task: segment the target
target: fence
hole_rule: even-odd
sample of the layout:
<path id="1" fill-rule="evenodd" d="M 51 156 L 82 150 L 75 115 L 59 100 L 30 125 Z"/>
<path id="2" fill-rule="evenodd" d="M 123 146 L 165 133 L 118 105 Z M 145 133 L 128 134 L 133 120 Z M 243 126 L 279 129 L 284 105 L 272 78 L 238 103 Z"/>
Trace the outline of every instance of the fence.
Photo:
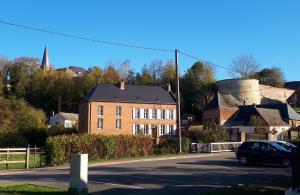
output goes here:
<path id="1" fill-rule="evenodd" d="M 202 153 L 206 153 L 223 152 L 234 151 L 244 142 L 221 142 L 219 143 L 191 143 L 191 148 L 192 152 Z"/>
<path id="2" fill-rule="evenodd" d="M 24 164 L 24 169 L 29 169 L 31 164 L 31 168 L 36 168 L 38 162 L 40 168 L 42 165 L 43 158 L 44 152 L 45 151 L 41 148 L 33 147 L 35 148 L 26 147 L 28 148 L 0 148 L 0 165 L 4 164 L 6 169 L 10 168 L 9 167 L 9 164 Z M 2 160 L 3 155 L 4 156 L 4 160 Z"/>

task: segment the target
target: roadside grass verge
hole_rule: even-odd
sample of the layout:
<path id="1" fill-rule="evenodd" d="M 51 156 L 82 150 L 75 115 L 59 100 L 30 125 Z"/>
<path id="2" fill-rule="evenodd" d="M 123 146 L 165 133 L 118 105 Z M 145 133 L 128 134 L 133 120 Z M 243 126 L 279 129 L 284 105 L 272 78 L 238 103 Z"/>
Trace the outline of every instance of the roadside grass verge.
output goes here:
<path id="1" fill-rule="evenodd" d="M 252 186 L 232 186 L 234 187 L 224 188 L 207 192 L 200 193 L 197 195 L 252 195 L 256 194 L 271 195 L 284 195 L 284 189 L 267 188 Z"/>
<path id="2" fill-rule="evenodd" d="M 50 187 L 43 186 L 39 185 L 31 184 L 19 184 L 17 185 L 11 185 L 1 186 L 0 184 L 0 194 L 17 195 L 25 194 L 28 195 L 44 195 L 42 194 L 49 195 L 63 195 L 68 194 L 68 193 L 61 189 Z"/>

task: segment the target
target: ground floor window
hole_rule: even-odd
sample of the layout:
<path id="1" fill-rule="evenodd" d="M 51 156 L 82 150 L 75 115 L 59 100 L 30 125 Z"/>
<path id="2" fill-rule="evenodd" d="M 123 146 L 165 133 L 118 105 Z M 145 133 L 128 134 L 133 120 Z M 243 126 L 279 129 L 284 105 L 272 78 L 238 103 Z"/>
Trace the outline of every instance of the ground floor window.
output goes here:
<path id="1" fill-rule="evenodd" d="M 103 129 L 103 118 L 98 118 L 98 124 L 97 125 L 98 129 Z"/>
<path id="2" fill-rule="evenodd" d="M 116 129 L 119 129 L 117 130 L 121 129 L 121 119 L 116 119 Z"/>

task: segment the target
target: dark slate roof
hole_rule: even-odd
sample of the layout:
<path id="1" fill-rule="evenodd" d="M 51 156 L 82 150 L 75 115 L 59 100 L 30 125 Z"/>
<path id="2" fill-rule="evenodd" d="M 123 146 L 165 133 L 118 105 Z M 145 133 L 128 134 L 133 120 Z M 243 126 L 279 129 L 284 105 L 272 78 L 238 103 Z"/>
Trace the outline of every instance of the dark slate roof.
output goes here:
<path id="1" fill-rule="evenodd" d="M 68 68 L 77 74 L 80 72 L 83 73 L 87 72 L 86 71 L 84 68 L 76 66 L 69 66 Z"/>
<path id="2" fill-rule="evenodd" d="M 277 109 L 279 110 L 281 115 L 283 119 L 288 120 L 300 120 L 300 116 L 289 104 L 285 103 L 279 103 L 275 104 L 268 104 L 256 105 L 256 107 L 263 108 Z"/>
<path id="3" fill-rule="evenodd" d="M 280 114 L 279 110 L 275 109 L 260 108 L 256 108 L 256 110 L 263 119 L 271 126 L 287 126 L 289 125 L 285 122 L 283 120 Z"/>
<path id="4" fill-rule="evenodd" d="M 148 103 L 171 104 L 176 104 L 175 95 L 169 92 L 165 89 L 159 86 L 136 85 L 125 85 L 125 89 L 120 89 L 118 84 L 97 84 L 87 95 L 82 101 L 98 101 L 117 102 L 121 102 L 144 103 Z"/>
<path id="5" fill-rule="evenodd" d="M 249 120 L 251 115 L 260 115 L 265 121 L 269 126 L 287 126 L 288 124 L 284 121 L 283 120 L 279 110 L 277 109 L 264 108 L 260 108 L 256 106 L 250 105 L 246 105 L 248 106 L 243 106 L 239 107 L 239 110 L 232 120 L 227 121 L 224 125 L 225 126 L 248 126 L 249 124 Z"/>
<path id="6" fill-rule="evenodd" d="M 218 93 L 217 93 L 213 99 L 205 108 L 206 109 L 216 108 L 227 107 L 237 107 L 243 104 L 240 103 L 240 102 L 231 95 L 226 95 Z"/>
<path id="7" fill-rule="evenodd" d="M 295 90 L 300 89 L 300 81 L 292 81 L 290 82 L 286 82 L 284 86 L 286 88 Z"/>

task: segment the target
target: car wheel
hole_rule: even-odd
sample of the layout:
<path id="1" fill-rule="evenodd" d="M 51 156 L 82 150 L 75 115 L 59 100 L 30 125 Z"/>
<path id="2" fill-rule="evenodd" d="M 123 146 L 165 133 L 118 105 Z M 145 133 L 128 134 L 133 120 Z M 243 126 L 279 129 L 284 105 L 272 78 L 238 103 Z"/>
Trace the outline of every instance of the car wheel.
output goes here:
<path id="1" fill-rule="evenodd" d="M 284 167 L 289 167 L 290 165 L 290 160 L 288 159 L 283 159 L 281 164 L 283 168 Z"/>
<path id="2" fill-rule="evenodd" d="M 247 157 L 243 156 L 242 155 L 239 159 L 239 163 L 243 165 L 249 164 L 248 163 Z"/>

